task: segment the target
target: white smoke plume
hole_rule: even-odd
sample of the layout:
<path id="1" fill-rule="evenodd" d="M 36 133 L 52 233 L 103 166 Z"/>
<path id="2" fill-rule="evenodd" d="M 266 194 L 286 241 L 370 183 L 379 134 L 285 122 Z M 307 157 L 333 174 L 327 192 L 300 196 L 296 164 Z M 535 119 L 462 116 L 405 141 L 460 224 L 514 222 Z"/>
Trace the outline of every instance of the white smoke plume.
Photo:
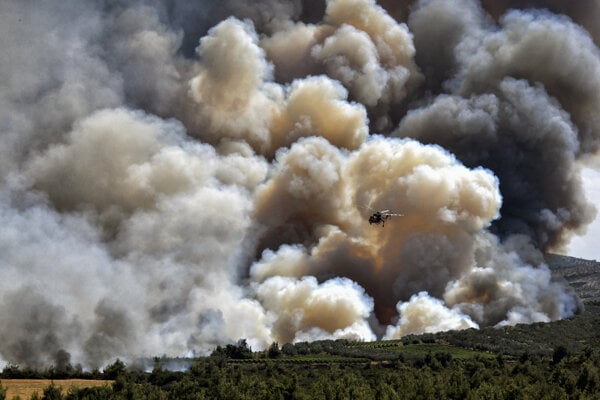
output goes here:
<path id="1" fill-rule="evenodd" d="M 256 290 L 258 299 L 264 307 L 270 319 L 271 330 L 275 340 L 284 343 L 307 340 L 344 338 L 358 340 L 373 340 L 375 336 L 369 326 L 367 320 L 373 308 L 373 301 L 364 294 L 364 290 L 354 282 L 344 278 L 326 281 L 321 284 L 313 276 L 307 276 L 299 280 L 287 277 L 275 276 L 257 286 Z"/>
<path id="2" fill-rule="evenodd" d="M 255 350 L 279 343 L 330 338 L 368 340 L 423 332 L 557 320 L 582 309 L 573 290 L 553 280 L 541 252 L 560 248 L 591 221 L 595 211 L 583 195 L 578 161 L 597 155 L 600 126 L 595 111 L 600 103 L 600 58 L 592 37 L 574 20 L 545 11 L 508 11 L 473 1 L 430 0 L 395 4 L 365 0 L 224 2 L 148 1 L 51 1 L 35 4 L 11 0 L 0 3 L 0 44 L 5 51 L 0 68 L 0 362 L 39 367 L 74 363 L 99 368 L 117 357 L 204 354 L 216 346 L 245 338 Z M 404 214 L 378 226 L 367 221 L 375 210 Z M 582 15 L 580 8 L 567 10 L 574 16 Z"/>
<path id="3" fill-rule="evenodd" d="M 454 309 L 447 308 L 442 301 L 431 297 L 424 291 L 412 296 L 408 302 L 398 303 L 398 312 L 401 317 L 396 326 L 388 326 L 384 339 L 397 339 L 410 334 L 430 333 L 439 331 L 458 330 L 473 328 L 479 328 L 478 324 L 475 323 L 467 316 Z"/>

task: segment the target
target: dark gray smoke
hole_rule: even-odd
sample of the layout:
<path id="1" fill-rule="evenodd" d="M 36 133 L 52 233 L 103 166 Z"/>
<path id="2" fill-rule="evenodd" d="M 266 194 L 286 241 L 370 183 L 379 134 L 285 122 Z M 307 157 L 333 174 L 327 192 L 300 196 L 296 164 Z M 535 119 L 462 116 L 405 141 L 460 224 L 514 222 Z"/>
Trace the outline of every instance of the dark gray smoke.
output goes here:
<path id="1" fill-rule="evenodd" d="M 468 1 L 377 2 L 373 0 L 283 1 L 50 1 L 34 3 L 9 0 L 0 4 L 0 194 L 0 361 L 37 367 L 78 363 L 97 368 L 118 357 L 129 359 L 164 354 L 176 356 L 205 353 L 215 346 L 245 338 L 254 349 L 277 343 L 323 338 L 375 339 L 422 332 L 556 320 L 575 314 L 581 307 L 571 288 L 552 280 L 541 251 L 560 249 L 593 219 L 595 211 L 583 195 L 579 161 L 596 156 L 599 142 L 600 60 L 582 6 L 553 8 L 574 18 L 537 10 L 507 11 L 506 6 Z M 367 223 L 373 209 L 402 213 L 382 227 Z"/>
<path id="2" fill-rule="evenodd" d="M 580 157 L 598 152 L 600 122 L 595 111 L 600 105 L 600 68 L 597 48 L 584 30 L 566 18 L 541 11 L 520 12 L 512 11 L 502 17 L 500 29 L 490 26 L 478 4 L 471 1 L 465 2 L 460 14 L 451 12 L 452 2 L 421 2 L 411 17 L 411 27 L 415 35 L 415 42 L 424 44 L 426 56 L 422 59 L 430 68 L 431 82 L 441 82 L 446 92 L 428 101 L 426 105 L 408 113 L 395 134 L 402 137 L 413 137 L 423 142 L 440 144 L 455 154 L 467 167 L 483 166 L 492 170 L 499 177 L 503 196 L 502 217 L 494 225 L 493 230 L 504 236 L 516 233 L 526 234 L 542 249 L 559 249 L 567 243 L 573 231 L 586 226 L 594 217 L 595 213 L 583 194 L 578 165 L 574 162 Z M 441 34 L 452 38 L 446 51 L 440 52 L 439 45 Z M 440 12 L 447 18 L 439 19 Z"/>

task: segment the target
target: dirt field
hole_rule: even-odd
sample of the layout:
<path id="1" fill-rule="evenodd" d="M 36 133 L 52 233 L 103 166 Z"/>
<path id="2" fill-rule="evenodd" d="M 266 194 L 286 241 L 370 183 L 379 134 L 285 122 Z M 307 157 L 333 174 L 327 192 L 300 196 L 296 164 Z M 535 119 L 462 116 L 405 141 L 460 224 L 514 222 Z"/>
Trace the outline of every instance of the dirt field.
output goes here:
<path id="1" fill-rule="evenodd" d="M 37 392 L 41 399 L 44 388 L 51 384 L 52 380 L 40 379 L 2 379 L 0 381 L 5 388 L 7 388 L 7 393 L 6 400 L 12 400 L 14 396 L 19 396 L 23 400 L 29 400 L 33 393 Z M 80 387 L 89 387 L 107 385 L 111 385 L 113 381 L 97 380 L 71 379 L 65 380 L 53 380 L 54 384 L 62 389 L 63 393 L 66 393 L 69 388 L 73 386 Z"/>

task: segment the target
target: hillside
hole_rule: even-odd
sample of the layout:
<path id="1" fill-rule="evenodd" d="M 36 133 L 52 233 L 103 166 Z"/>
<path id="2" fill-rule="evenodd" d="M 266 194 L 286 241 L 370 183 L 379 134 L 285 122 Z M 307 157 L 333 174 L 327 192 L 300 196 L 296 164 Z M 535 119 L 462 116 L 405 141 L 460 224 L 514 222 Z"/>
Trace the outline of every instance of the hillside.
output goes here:
<path id="1" fill-rule="evenodd" d="M 519 357 L 525 354 L 547 357 L 551 356 L 556 348 L 563 347 L 571 353 L 578 353 L 590 348 L 600 349 L 600 262 L 553 254 L 547 254 L 545 258 L 556 279 L 565 279 L 575 290 L 584 304 L 584 312 L 569 319 L 547 323 L 526 324 L 499 328 L 490 327 L 477 330 L 473 329 L 418 335 L 410 335 L 398 340 L 387 341 L 348 343 L 344 341 L 331 342 L 295 343 L 295 352 L 288 347 L 288 356 L 293 355 L 297 362 L 299 355 L 322 355 L 327 354 L 346 358 L 337 360 L 345 363 L 350 358 L 375 361 L 390 361 L 416 354 L 446 352 L 458 358 L 477 355 L 481 356 L 502 354 L 506 356 Z M 314 357 L 308 359 L 315 362 Z"/>
<path id="2" fill-rule="evenodd" d="M 564 277 L 575 290 L 584 304 L 600 302 L 600 262 L 593 260 L 586 260 L 573 257 L 551 254 L 547 254 L 545 258 L 555 277 Z"/>
<path id="3" fill-rule="evenodd" d="M 545 358 L 551 357 L 556 349 L 562 347 L 572 355 L 600 348 L 600 263 L 561 255 L 547 254 L 546 260 L 556 279 L 565 279 L 574 289 L 580 297 L 584 305 L 584 311 L 574 317 L 549 323 L 526 324 L 496 328 L 492 327 L 407 336 L 397 340 L 369 342 L 349 342 L 345 340 L 306 342 L 284 345 L 281 354 L 270 362 L 289 362 L 310 364 L 329 363 L 394 362 L 399 359 L 409 359 L 421 355 L 442 352 L 450 354 L 453 358 L 492 357 L 500 354 L 507 357 L 520 357 L 527 355 Z M 225 348 L 218 348 L 212 356 L 223 357 L 231 362 L 263 362 L 270 357 L 265 353 L 258 352 L 244 357 L 231 356 L 238 353 L 235 345 L 230 345 Z"/>
<path id="4" fill-rule="evenodd" d="M 410 335 L 398 340 L 367 342 L 354 342 L 346 340 L 328 340 L 279 345 L 273 344 L 268 350 L 252 352 L 244 340 L 215 349 L 211 356 L 192 359 L 157 358 L 129 366 L 129 371 L 120 360 L 93 376 L 97 379 L 115 379 L 115 385 L 109 386 L 70 389 L 68 396 L 59 399 L 139 399 L 146 398 L 211 399 L 288 398 L 292 399 L 401 398 L 412 399 L 549 398 L 582 399 L 597 398 L 600 388 L 600 266 L 598 262 L 548 254 L 547 260 L 557 279 L 565 279 L 573 285 L 585 304 L 585 311 L 575 316 L 561 321 L 497 328 L 472 329 L 419 335 Z M 3 369 L 2 378 L 41 377 L 45 378 L 74 377 L 82 372 L 41 371 L 21 370 L 15 366 Z M 178 371 L 171 370 L 175 364 L 179 365 Z"/>

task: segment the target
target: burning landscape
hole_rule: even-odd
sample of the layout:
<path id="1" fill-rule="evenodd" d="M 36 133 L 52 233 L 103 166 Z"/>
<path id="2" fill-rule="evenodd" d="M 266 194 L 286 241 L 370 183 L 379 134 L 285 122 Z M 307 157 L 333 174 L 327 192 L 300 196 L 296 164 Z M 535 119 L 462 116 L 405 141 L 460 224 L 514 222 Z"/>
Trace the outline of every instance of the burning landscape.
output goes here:
<path id="1" fill-rule="evenodd" d="M 215 347 L 244 338 L 254 350 L 278 343 L 342 338 L 356 340 L 395 339 L 409 334 L 552 321 L 572 316 L 583 309 L 579 298 L 565 282 L 553 279 L 543 253 L 560 251 L 595 218 L 595 208 L 584 196 L 580 167 L 597 155 L 600 142 L 600 59 L 592 17 L 600 17 L 600 7 L 588 0 L 564 7 L 560 1 L 518 2 L 427 0 L 413 2 L 361 0 L 300 1 L 135 1 L 50 1 L 34 3 L 10 0 L 0 4 L 0 42 L 4 52 L 0 66 L 0 361 L 35 367 L 73 363 L 96 369 L 119 357 L 207 354 Z M 398 215 L 381 225 L 368 223 L 370 215 L 382 209 Z"/>

